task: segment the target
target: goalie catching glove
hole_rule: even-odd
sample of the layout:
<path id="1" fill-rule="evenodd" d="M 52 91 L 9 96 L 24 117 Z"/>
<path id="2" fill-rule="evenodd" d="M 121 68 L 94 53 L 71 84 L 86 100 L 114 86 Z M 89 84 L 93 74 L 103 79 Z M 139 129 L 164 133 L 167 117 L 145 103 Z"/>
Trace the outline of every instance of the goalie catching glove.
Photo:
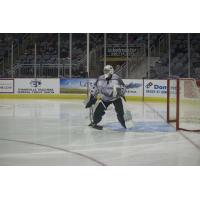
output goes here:
<path id="1" fill-rule="evenodd" d="M 89 108 L 96 103 L 97 99 L 98 98 L 96 98 L 92 95 L 90 95 L 90 97 L 87 101 L 85 107 L 85 108 Z"/>

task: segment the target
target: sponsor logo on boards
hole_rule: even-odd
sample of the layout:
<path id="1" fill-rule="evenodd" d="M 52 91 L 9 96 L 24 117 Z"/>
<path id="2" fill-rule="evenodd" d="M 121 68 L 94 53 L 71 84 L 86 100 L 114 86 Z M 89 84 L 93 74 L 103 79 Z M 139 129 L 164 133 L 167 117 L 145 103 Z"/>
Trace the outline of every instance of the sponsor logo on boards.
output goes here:
<path id="1" fill-rule="evenodd" d="M 41 81 L 35 80 L 31 80 L 30 84 L 32 88 L 33 87 L 41 87 L 42 83 Z"/>

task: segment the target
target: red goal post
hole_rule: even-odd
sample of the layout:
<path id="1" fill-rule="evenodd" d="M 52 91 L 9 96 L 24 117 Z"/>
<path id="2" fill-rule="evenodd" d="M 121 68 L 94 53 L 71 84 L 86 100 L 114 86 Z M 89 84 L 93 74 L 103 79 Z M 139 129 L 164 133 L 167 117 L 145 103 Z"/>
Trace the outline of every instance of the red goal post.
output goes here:
<path id="1" fill-rule="evenodd" d="M 200 132 L 200 89 L 197 85 L 197 81 L 195 79 L 189 78 L 179 78 L 177 79 L 168 79 L 167 82 L 167 122 L 170 123 L 175 123 L 176 129 L 179 130 L 198 132 Z"/>

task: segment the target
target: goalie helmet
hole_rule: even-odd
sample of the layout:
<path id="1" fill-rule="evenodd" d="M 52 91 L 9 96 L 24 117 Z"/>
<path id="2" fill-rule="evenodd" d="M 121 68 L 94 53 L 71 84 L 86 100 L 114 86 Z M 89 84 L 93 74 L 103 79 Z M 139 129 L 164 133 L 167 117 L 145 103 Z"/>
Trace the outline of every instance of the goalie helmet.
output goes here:
<path id="1" fill-rule="evenodd" d="M 112 75 L 114 72 L 114 70 L 112 66 L 110 65 L 106 65 L 104 68 L 104 74 L 107 75 Z"/>

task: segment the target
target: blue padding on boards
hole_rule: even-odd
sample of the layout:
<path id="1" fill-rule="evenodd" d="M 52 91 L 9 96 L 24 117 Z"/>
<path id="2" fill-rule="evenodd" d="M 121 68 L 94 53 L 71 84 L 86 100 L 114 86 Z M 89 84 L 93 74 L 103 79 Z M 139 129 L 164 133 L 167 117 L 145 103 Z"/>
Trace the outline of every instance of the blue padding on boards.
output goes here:
<path id="1" fill-rule="evenodd" d="M 104 127 L 115 131 L 130 132 L 163 132 L 165 133 L 170 132 L 174 132 L 176 131 L 175 127 L 173 127 L 168 124 L 164 122 L 134 122 L 133 127 L 125 129 L 121 127 L 121 125 L 117 122 L 113 122 L 115 123 L 110 123 L 105 125 Z"/>

